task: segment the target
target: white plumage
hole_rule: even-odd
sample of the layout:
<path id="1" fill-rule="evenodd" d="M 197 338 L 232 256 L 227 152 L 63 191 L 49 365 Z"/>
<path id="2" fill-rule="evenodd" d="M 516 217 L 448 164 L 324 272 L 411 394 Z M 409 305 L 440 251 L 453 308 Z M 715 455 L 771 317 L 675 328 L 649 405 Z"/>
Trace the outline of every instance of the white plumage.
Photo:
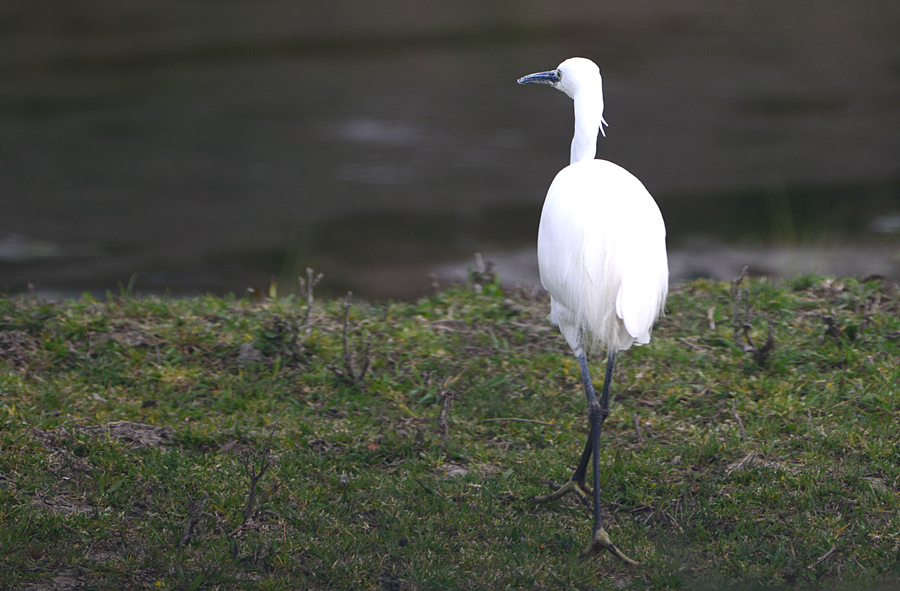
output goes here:
<path id="1" fill-rule="evenodd" d="M 619 166 L 607 161 L 590 159 L 573 163 L 558 173 L 549 190 L 543 207 L 538 238 L 538 259 L 542 283 L 551 295 L 551 321 L 557 325 L 576 354 L 582 346 L 587 354 L 601 345 L 616 351 L 627 350 L 633 343 L 644 344 L 650 342 L 650 332 L 665 303 L 668 281 L 664 223 L 656 203 L 638 179 Z"/>
<path id="2" fill-rule="evenodd" d="M 600 506 L 599 441 L 604 420 L 608 415 L 609 393 L 617 352 L 650 342 L 652 326 L 664 309 L 668 286 L 668 271 L 664 223 L 659 208 L 642 183 L 623 168 L 610 162 L 595 159 L 598 134 L 606 123 L 603 117 L 602 77 L 596 63 L 583 58 L 572 58 L 561 63 L 556 70 L 533 74 L 519 79 L 519 83 L 549 84 L 574 99 L 575 123 L 569 165 L 559 172 L 548 190 L 541 217 L 538 239 L 538 257 L 541 280 L 551 297 L 551 321 L 558 326 L 578 360 L 587 399 L 591 432 L 578 465 L 569 482 L 550 495 L 534 498 L 538 503 L 554 500 L 571 490 L 584 497 L 592 493 L 594 524 L 586 555 L 605 548 L 627 563 L 637 564 L 616 548 L 603 527 Z M 603 346 L 608 352 L 606 376 L 600 400 L 595 395 L 586 356 Z M 593 492 L 585 486 L 586 468 L 593 457 Z"/>

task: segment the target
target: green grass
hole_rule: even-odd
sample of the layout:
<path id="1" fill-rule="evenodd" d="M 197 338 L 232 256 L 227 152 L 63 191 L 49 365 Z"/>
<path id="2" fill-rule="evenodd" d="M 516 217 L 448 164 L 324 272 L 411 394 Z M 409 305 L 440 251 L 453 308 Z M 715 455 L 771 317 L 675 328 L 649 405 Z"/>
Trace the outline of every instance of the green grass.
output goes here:
<path id="1" fill-rule="evenodd" d="M 745 284 L 736 309 L 731 285 L 699 281 L 674 289 L 651 344 L 619 355 L 611 415 L 604 427 L 601 466 L 609 531 L 616 544 L 643 564 L 632 568 L 605 554 L 582 561 L 578 555 L 590 535 L 590 511 L 571 497 L 539 508 L 527 500 L 570 476 L 588 430 L 577 365 L 555 330 L 544 323 L 549 303 L 526 292 L 503 292 L 495 282 L 457 287 L 413 303 L 354 303 L 346 312 L 342 301 L 316 302 L 309 316 L 304 300 L 163 299 L 119 297 L 50 303 L 30 297 L 0 298 L 0 589 L 506 589 L 886 588 L 900 581 L 900 302 L 891 285 L 806 277 L 784 285 L 758 279 Z M 737 308 L 757 348 L 766 341 L 766 322 L 773 326 L 774 347 L 761 365 L 735 337 L 732 315 Z M 248 518 L 244 519 L 251 479 L 265 465 Z M 448 399 L 445 445 L 438 418 Z"/>

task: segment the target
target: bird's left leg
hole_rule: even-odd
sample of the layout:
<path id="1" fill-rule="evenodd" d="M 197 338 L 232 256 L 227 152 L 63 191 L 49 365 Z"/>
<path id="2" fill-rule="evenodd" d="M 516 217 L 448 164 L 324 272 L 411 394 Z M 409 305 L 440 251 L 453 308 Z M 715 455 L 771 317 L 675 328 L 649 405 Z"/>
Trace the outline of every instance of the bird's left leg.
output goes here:
<path id="1" fill-rule="evenodd" d="M 544 503 L 556 500 L 571 492 L 575 493 L 580 499 L 586 503 L 590 502 L 592 491 L 586 484 L 585 480 L 587 467 L 591 456 L 592 449 L 591 437 L 589 433 L 581 458 L 577 467 L 571 478 L 564 484 L 548 495 L 532 497 L 532 501 L 538 503 Z"/>
<path id="2" fill-rule="evenodd" d="M 567 482 L 548 495 L 532 497 L 532 501 L 538 503 L 544 503 L 557 500 L 570 492 L 575 493 L 579 499 L 586 503 L 590 502 L 592 491 L 586 484 L 585 479 L 592 452 L 592 439 L 590 433 L 587 438 L 583 452 L 575 471 Z M 586 396 L 590 405 L 591 400 L 597 401 L 584 351 L 579 348 L 575 352 L 579 365 Z"/>

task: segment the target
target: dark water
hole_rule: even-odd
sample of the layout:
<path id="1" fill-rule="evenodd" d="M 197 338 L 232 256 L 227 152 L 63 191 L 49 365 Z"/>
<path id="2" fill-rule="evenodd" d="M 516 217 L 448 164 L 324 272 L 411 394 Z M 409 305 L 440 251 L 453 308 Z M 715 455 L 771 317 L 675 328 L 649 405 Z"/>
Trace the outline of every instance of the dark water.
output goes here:
<path id="1" fill-rule="evenodd" d="M 900 277 L 900 5 L 889 0 L 764 2 L 632 2 L 615 6 L 592 2 L 438 3 L 426 8 L 400 0 L 373 5 L 348 0 L 330 3 L 184 2 L 5 6 L 0 12 L 0 289 L 72 293 L 113 289 L 132 280 L 143 293 L 242 292 L 278 276 L 282 293 L 308 265 L 326 274 L 325 290 L 377 297 L 413 297 L 428 290 L 432 273 L 447 282 L 470 266 L 474 252 L 483 252 L 509 281 L 536 282 L 535 235 L 543 195 L 556 172 L 567 163 L 573 112 L 568 97 L 546 88 L 517 86 L 515 79 L 579 54 L 596 59 L 604 72 L 608 137 L 601 140 L 597 156 L 620 163 L 641 178 L 657 199 L 667 221 L 673 278 L 733 276 L 746 264 L 765 274 L 810 272 Z"/>

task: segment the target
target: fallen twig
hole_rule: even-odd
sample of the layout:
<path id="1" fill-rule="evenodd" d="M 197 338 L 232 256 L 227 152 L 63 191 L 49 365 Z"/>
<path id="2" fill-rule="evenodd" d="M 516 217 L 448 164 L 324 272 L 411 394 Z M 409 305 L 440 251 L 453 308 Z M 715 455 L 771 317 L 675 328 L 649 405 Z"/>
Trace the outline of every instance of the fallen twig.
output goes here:
<path id="1" fill-rule="evenodd" d="M 501 418 L 493 418 L 483 419 L 483 422 L 504 422 L 508 421 L 513 422 L 521 422 L 537 424 L 548 426 L 555 426 L 555 423 L 544 422 L 542 421 L 510 417 L 503 417 Z"/>
<path id="2" fill-rule="evenodd" d="M 828 560 L 838 551 L 839 547 L 834 545 L 832 548 L 828 550 L 825 554 L 816 559 L 813 563 L 807 566 L 807 569 L 813 570 Z"/>
<path id="3" fill-rule="evenodd" d="M 757 458 L 763 456 L 759 452 L 751 451 L 745 456 L 743 458 L 728 465 L 725 470 L 726 474 L 730 475 L 750 468 Z"/>
<path id="4" fill-rule="evenodd" d="M 683 343 L 683 344 L 687 345 L 693 349 L 700 351 L 707 350 L 711 350 L 712 348 L 708 346 L 704 345 L 697 344 L 692 342 L 686 338 L 679 338 L 678 341 Z"/>

